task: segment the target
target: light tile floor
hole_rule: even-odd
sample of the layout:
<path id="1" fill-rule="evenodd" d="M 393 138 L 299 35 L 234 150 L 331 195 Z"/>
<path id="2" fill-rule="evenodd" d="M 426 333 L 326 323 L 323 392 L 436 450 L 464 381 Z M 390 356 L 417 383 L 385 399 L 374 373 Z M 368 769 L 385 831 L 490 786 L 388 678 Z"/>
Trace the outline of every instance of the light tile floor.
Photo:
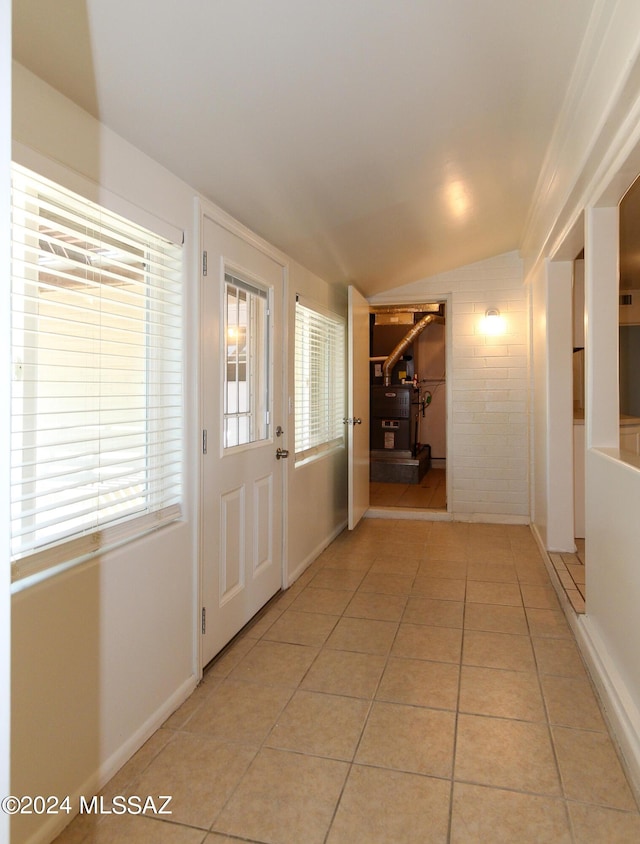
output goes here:
<path id="1" fill-rule="evenodd" d="M 106 806 L 113 795 L 174 795 L 171 818 L 105 816 L 76 818 L 57 843 L 229 844 L 240 841 L 292 844 L 554 844 L 625 844 L 640 840 L 640 814 L 575 643 L 528 527 L 366 519 L 354 532 L 341 535 L 288 591 L 278 596 L 208 669 L 202 684 L 104 789 Z"/>
<path id="2" fill-rule="evenodd" d="M 585 539 L 576 539 L 576 554 L 560 553 L 550 553 L 550 558 L 562 586 L 574 610 L 579 614 L 583 614 L 585 610 L 585 585 L 586 581 L 585 572 Z"/>
<path id="3" fill-rule="evenodd" d="M 446 509 L 446 470 L 442 468 L 431 468 L 425 475 L 420 484 L 407 484 L 374 482 L 370 483 L 370 507 L 396 507 L 416 509 Z"/>

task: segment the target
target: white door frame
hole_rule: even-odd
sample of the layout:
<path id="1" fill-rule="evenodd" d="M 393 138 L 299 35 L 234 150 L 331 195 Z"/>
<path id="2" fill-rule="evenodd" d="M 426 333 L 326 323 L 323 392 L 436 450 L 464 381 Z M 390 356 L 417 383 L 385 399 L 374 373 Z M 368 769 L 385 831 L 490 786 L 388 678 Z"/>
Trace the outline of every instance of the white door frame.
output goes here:
<path id="1" fill-rule="evenodd" d="M 282 366 L 282 397 L 281 418 L 287 419 L 290 388 L 288 377 L 289 332 L 288 319 L 289 261 L 286 255 L 250 230 L 222 209 L 202 197 L 197 197 L 195 203 L 195 265 L 198 269 L 198 365 L 196 394 L 198 403 L 197 415 L 198 423 L 197 436 L 201 444 L 204 426 L 202 397 L 203 353 L 201 322 L 203 318 L 201 305 L 203 300 L 202 287 L 204 282 L 203 265 L 204 219 L 208 219 L 243 240 L 248 244 L 271 259 L 282 268 L 283 286 L 282 360 L 274 362 L 274 366 Z M 196 650 L 198 677 L 202 676 L 203 669 L 202 660 L 201 609 L 203 605 L 203 558 L 202 537 L 203 471 L 202 448 L 200 448 L 197 476 L 197 513 L 196 522 L 198 558 L 194 615 L 195 623 Z M 281 587 L 285 589 L 288 583 L 287 527 L 288 472 L 284 470 L 282 482 L 282 510 Z"/>

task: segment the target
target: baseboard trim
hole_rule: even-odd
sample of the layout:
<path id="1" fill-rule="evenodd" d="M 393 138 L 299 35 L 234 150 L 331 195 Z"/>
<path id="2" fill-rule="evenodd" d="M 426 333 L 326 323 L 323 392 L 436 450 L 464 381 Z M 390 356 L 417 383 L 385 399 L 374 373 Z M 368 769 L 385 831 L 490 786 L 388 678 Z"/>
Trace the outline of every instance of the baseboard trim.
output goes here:
<path id="1" fill-rule="evenodd" d="M 78 790 L 69 795 L 73 813 L 44 816 L 46 820 L 23 844 L 50 844 L 68 825 L 78 813 L 81 796 L 88 800 L 103 787 L 162 725 L 167 719 L 191 694 L 198 684 L 198 678 L 193 674 L 150 716 L 138 730 L 134 733 L 106 760 L 89 776 Z"/>
<path id="2" fill-rule="evenodd" d="M 606 720 L 617 742 L 624 766 L 636 798 L 640 799 L 640 711 L 628 691 L 626 686 L 609 655 L 606 646 L 590 618 L 586 614 L 578 619 L 576 638 L 594 684 L 601 700 Z"/>
<path id="3" fill-rule="evenodd" d="M 626 686 L 609 655 L 606 646 L 588 614 L 577 614 L 570 603 L 536 526 L 531 524 L 531 530 L 539 549 L 566 618 L 574 634 L 577 645 L 601 705 L 607 725 L 618 747 L 619 755 L 637 801 L 640 802 L 640 711 L 628 692 Z"/>
<path id="4" fill-rule="evenodd" d="M 304 572 L 311 564 L 334 540 L 339 534 L 343 532 L 348 525 L 348 521 L 345 520 L 335 528 L 333 532 L 319 543 L 296 567 L 289 575 L 287 583 L 287 588 L 291 586 Z"/>

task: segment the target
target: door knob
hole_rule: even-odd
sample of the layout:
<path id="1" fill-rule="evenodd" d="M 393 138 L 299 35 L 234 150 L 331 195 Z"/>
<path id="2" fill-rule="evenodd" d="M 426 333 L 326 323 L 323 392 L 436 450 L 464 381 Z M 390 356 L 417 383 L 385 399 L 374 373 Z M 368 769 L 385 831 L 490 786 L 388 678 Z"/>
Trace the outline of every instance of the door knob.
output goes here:
<path id="1" fill-rule="evenodd" d="M 354 425 L 358 424 L 362 424 L 362 422 L 361 418 L 354 418 L 353 423 Z"/>
<path id="2" fill-rule="evenodd" d="M 279 459 L 286 458 L 289 456 L 289 451 L 285 449 L 279 448 L 278 448 L 276 452 L 276 459 L 281 460 Z"/>

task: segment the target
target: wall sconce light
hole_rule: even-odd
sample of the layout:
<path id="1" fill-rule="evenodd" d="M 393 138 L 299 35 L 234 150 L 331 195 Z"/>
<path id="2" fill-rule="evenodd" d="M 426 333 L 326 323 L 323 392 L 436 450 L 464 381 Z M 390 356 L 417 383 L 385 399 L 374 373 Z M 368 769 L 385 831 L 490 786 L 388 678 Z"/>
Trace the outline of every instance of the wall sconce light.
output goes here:
<path id="1" fill-rule="evenodd" d="M 484 319 L 482 320 L 481 327 L 482 333 L 487 335 L 494 336 L 504 333 L 505 327 L 505 323 L 504 318 L 500 315 L 500 311 L 496 308 L 490 308 L 486 310 Z"/>

